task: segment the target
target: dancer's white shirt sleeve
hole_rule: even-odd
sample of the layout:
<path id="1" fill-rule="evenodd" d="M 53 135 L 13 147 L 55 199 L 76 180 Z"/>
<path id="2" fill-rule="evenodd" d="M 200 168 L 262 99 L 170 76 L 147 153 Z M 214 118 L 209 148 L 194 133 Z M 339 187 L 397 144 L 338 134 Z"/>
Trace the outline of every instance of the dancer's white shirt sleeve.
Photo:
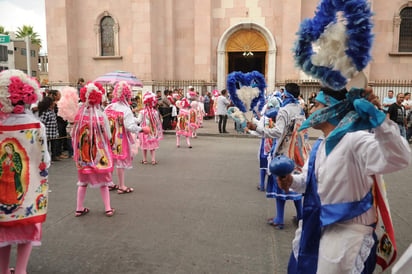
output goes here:
<path id="1" fill-rule="evenodd" d="M 276 118 L 275 126 L 272 128 L 265 128 L 264 124 L 258 124 L 256 130 L 259 134 L 264 136 L 266 138 L 279 138 L 283 135 L 286 126 L 289 122 L 287 109 L 281 108 L 278 113 L 277 117 Z"/>

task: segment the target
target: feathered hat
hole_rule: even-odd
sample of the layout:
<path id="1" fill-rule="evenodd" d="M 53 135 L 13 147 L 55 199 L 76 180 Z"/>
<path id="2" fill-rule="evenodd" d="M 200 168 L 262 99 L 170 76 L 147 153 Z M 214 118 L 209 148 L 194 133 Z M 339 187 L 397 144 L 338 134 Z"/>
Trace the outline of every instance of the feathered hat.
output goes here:
<path id="1" fill-rule="evenodd" d="M 5 70 L 0 73 L 0 111 L 3 113 L 23 113 L 25 108 L 41 99 L 40 88 L 39 83 L 33 78 L 28 77 L 26 74 L 19 70 Z"/>
<path id="2" fill-rule="evenodd" d="M 315 15 L 312 19 L 306 19 L 301 22 L 298 37 L 294 47 L 294 58 L 297 66 L 306 73 L 318 79 L 325 85 L 335 90 L 340 90 L 347 84 L 349 80 L 356 77 L 368 64 L 371 59 L 371 49 L 374 35 L 372 33 L 373 23 L 371 18 L 373 14 L 368 0 L 348 0 L 344 1 L 322 0 L 318 5 Z M 314 44 L 319 48 L 316 52 L 313 48 Z"/>

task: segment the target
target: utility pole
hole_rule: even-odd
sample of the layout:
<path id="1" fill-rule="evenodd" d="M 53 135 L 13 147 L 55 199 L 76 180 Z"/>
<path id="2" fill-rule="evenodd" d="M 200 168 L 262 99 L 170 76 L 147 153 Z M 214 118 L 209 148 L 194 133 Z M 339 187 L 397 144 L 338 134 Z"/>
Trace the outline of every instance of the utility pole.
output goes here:
<path id="1" fill-rule="evenodd" d="M 30 78 L 32 76 L 31 63 L 31 52 L 30 48 L 31 44 L 31 40 L 29 35 L 27 35 L 26 37 L 25 35 L 26 49 L 27 67 L 27 74 Z"/>

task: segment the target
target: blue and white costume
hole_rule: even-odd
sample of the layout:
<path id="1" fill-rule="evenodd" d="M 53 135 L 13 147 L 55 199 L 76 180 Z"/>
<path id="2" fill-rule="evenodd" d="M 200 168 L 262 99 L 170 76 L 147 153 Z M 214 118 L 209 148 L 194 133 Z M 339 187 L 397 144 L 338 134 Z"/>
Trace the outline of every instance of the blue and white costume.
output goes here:
<path id="1" fill-rule="evenodd" d="M 371 104 L 362 99 L 350 100 L 351 96 L 359 96 L 363 90 L 351 90 L 346 100 L 339 102 L 328 96 L 324 96 L 322 92 L 315 99 L 328 107 L 316 111 L 302 127 L 312 126 L 327 121 L 337 126 L 326 138 L 321 137 L 314 146 L 309 160 L 305 164 L 301 174 L 293 175 L 293 182 L 290 189 L 300 193 L 305 193 L 305 199 L 303 207 L 303 219 L 300 223 L 293 242 L 293 250 L 289 264 L 288 273 L 372 273 L 376 263 L 376 236 L 374 232 L 374 227 L 377 221 L 377 212 L 373 204 L 372 186 L 376 175 L 394 172 L 407 167 L 411 161 L 411 152 L 409 146 L 396 129 L 397 125 L 388 119 Z M 375 128 L 374 134 L 361 129 Z M 335 117 L 345 115 L 340 121 L 334 121 Z M 362 115 L 368 113 L 367 117 Z"/>
<path id="2" fill-rule="evenodd" d="M 289 156 L 289 148 L 288 143 L 292 138 L 293 133 L 295 126 L 305 120 L 304 112 L 297 99 L 299 92 L 299 87 L 295 84 L 288 84 L 285 88 L 283 101 L 276 117 L 275 127 L 271 128 L 267 128 L 259 124 L 258 124 L 255 130 L 265 138 L 274 138 L 274 145 L 270 154 L 269 161 L 275 156 L 282 154 Z M 273 174 L 269 176 L 267 185 L 266 194 L 267 198 L 276 198 L 276 217 L 267 220 L 268 224 L 275 226 L 276 228 L 283 229 L 284 225 L 284 209 L 286 200 L 293 200 L 296 208 L 296 218 L 297 220 L 301 219 L 302 211 L 301 201 L 303 196 L 299 193 L 291 192 L 287 193 L 277 186 L 276 178 Z M 304 159 L 299 166 L 297 163 L 296 166 L 303 167 Z M 294 148 L 294 142 L 290 142 L 289 144 L 293 144 L 293 150 Z M 292 91 L 287 91 L 289 87 Z"/>

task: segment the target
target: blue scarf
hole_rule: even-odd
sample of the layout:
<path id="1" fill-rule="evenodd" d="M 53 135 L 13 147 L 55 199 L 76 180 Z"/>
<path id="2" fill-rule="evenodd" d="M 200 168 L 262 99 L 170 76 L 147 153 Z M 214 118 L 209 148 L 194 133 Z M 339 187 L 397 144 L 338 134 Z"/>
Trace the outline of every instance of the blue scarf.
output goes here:
<path id="1" fill-rule="evenodd" d="M 305 129 L 325 122 L 329 122 L 333 124 L 337 124 L 336 128 L 332 131 L 326 139 L 325 149 L 326 147 L 326 155 L 328 155 L 339 142 L 346 133 L 361 130 L 365 130 L 374 128 L 380 125 L 385 120 L 386 116 L 384 113 L 378 110 L 368 101 L 361 96 L 365 89 L 352 88 L 346 95 L 346 99 L 326 107 L 315 112 L 301 125 L 300 131 Z"/>
<path id="2" fill-rule="evenodd" d="M 285 107 L 287 105 L 291 103 L 295 103 L 295 104 L 299 103 L 299 100 L 296 98 L 290 93 L 286 90 L 284 90 L 283 95 L 284 97 L 282 102 L 281 107 Z"/>

